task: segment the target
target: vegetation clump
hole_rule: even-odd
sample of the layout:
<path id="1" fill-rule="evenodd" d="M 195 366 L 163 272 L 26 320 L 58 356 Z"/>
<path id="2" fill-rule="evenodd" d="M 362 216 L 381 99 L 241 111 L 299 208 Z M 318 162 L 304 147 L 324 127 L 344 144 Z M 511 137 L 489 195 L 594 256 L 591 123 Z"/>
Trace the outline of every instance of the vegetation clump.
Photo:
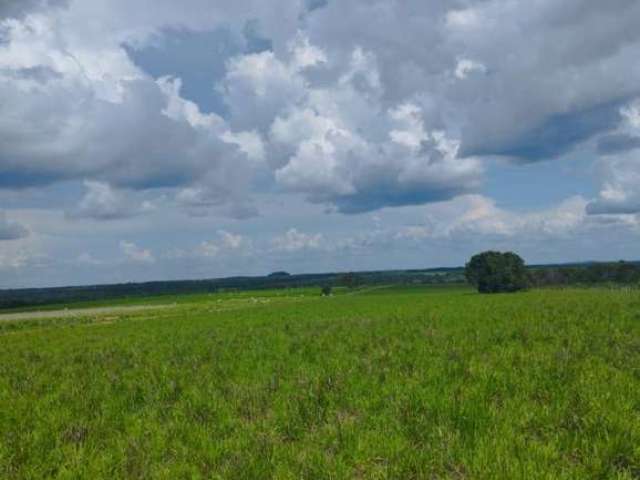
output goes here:
<path id="1" fill-rule="evenodd" d="M 493 293 L 514 292 L 528 288 L 528 275 L 523 258 L 512 252 L 485 251 L 472 257 L 465 267 L 465 276 L 470 283 L 477 288 L 480 293 Z"/>

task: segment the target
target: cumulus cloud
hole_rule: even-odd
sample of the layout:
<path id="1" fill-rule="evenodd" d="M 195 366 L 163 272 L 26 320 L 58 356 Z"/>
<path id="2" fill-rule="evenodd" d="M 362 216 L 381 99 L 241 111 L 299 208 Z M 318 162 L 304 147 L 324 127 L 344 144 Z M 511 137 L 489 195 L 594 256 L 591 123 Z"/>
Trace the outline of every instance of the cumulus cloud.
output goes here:
<path id="1" fill-rule="evenodd" d="M 287 59 L 278 59 L 271 51 L 237 57 L 231 61 L 224 87 L 231 110 L 231 122 L 239 121 L 239 128 L 248 128 L 248 121 L 252 121 L 269 141 L 270 163 L 277 185 L 286 190 L 305 193 L 312 202 L 332 204 L 344 213 L 356 213 L 386 206 L 413 204 L 446 199 L 478 188 L 482 174 L 482 166 L 476 158 L 459 158 L 458 153 L 459 143 L 441 130 L 428 130 L 423 119 L 424 111 L 418 103 L 404 102 L 385 109 L 381 99 L 385 89 L 381 83 L 375 54 L 358 47 L 354 48 L 345 64 L 335 72 L 327 54 L 299 33 L 289 45 Z M 313 86 L 313 76 L 326 74 L 335 76 L 325 86 Z"/>
<path id="2" fill-rule="evenodd" d="M 469 59 L 463 59 L 458 60 L 454 73 L 456 77 L 460 80 L 464 80 L 470 75 L 474 73 L 486 73 L 487 71 L 486 66 L 479 62 Z"/>
<path id="3" fill-rule="evenodd" d="M 609 159 L 601 162 L 600 167 L 604 181 L 597 198 L 588 205 L 588 212 L 592 214 L 628 214 L 640 212 L 640 156 L 632 153 Z"/>
<path id="4" fill-rule="evenodd" d="M 16 240 L 25 237 L 29 235 L 29 230 L 25 227 L 19 223 L 11 220 L 7 219 L 5 212 L 0 211 L 0 241 L 5 240 Z"/>
<path id="5" fill-rule="evenodd" d="M 97 259 L 88 252 L 82 252 L 75 260 L 80 264 L 90 266 L 102 266 L 107 264 L 104 261 Z"/>
<path id="6" fill-rule="evenodd" d="M 156 260 L 151 250 L 142 248 L 132 242 L 122 240 L 120 243 L 120 248 L 126 259 L 134 263 L 147 264 L 153 264 Z"/>
<path id="7" fill-rule="evenodd" d="M 425 207 L 422 223 L 404 227 L 395 234 L 396 238 L 419 240 L 429 238 L 445 238 L 458 239 L 478 237 L 505 237 L 548 236 L 553 237 L 566 236 L 585 226 L 587 201 L 581 197 L 570 198 L 553 208 L 539 211 L 517 212 L 498 207 L 493 200 L 481 195 L 466 195 L 453 200 Z"/>
<path id="8" fill-rule="evenodd" d="M 112 188 L 108 183 L 86 180 L 84 184 L 86 191 L 84 196 L 75 209 L 71 210 L 66 214 L 71 218 L 88 218 L 96 220 L 113 220 L 127 218 L 146 212 L 152 211 L 154 207 L 152 203 L 148 201 L 138 204 L 133 200 L 129 198 L 125 192 Z"/>
<path id="9" fill-rule="evenodd" d="M 230 256 L 247 256 L 252 254 L 254 248 L 252 240 L 244 235 L 227 231 L 222 229 L 217 232 L 217 238 L 202 241 L 195 247 L 191 249 L 185 249 L 175 248 L 170 250 L 164 257 L 171 259 L 214 259 L 227 258 Z"/>
<path id="10" fill-rule="evenodd" d="M 206 257 L 214 257 L 220 254 L 232 254 L 236 255 L 241 254 L 247 254 L 251 253 L 252 245 L 252 241 L 248 238 L 242 235 L 229 232 L 225 230 L 218 230 L 218 240 L 205 241 L 200 244 L 196 250 L 196 254 Z"/>
<path id="11" fill-rule="evenodd" d="M 298 231 L 296 228 L 291 228 L 284 234 L 273 238 L 272 242 L 275 249 L 279 251 L 290 252 L 296 252 L 304 250 L 312 250 L 319 249 L 323 247 L 324 238 L 322 234 L 310 234 Z"/>
<path id="12" fill-rule="evenodd" d="M 23 249 L 18 249 L 7 254 L 6 252 L 0 250 L 0 270 L 10 269 L 17 270 L 23 269 L 28 266 L 32 265 L 37 258 L 29 250 Z"/>
<path id="13" fill-rule="evenodd" d="M 354 214 L 393 207 L 397 212 L 426 205 L 427 217 L 400 232 L 391 226 L 333 239 L 332 245 L 368 250 L 379 242 L 409 242 L 422 236 L 436 242 L 472 236 L 545 239 L 552 234 L 578 236 L 614 225 L 634 230 L 640 206 L 637 153 L 640 149 L 640 68 L 637 59 L 640 48 L 640 5 L 637 1 L 541 0 L 534 2 L 491 0 L 409 0 L 405 1 L 245 0 L 227 1 L 191 0 L 186 5 L 168 0 L 6 0 L 0 3 L 0 189 L 4 208 L 43 206 L 62 209 L 77 203 L 55 229 L 80 228 L 84 219 L 107 220 L 131 217 L 149 208 L 142 203 L 162 189 L 164 209 L 191 226 L 204 223 L 189 216 L 226 216 L 260 225 L 258 197 L 285 204 L 289 198 L 306 199 L 308 209 Z M 576 197 L 545 211 L 512 212 L 482 195 L 485 176 L 500 174 L 486 161 L 500 155 L 517 164 L 558 159 L 579 149 L 587 172 L 596 154 L 599 192 L 591 201 Z M 172 69 L 150 69 L 134 52 L 172 40 L 176 32 L 231 39 L 233 49 L 205 45 L 202 62 L 215 58 L 215 79 L 196 72 L 183 82 Z M 277 255 L 305 251 L 326 254 L 330 249 L 314 247 L 330 238 L 324 227 L 270 216 L 277 225 L 299 225 L 263 248 Z M 219 234 L 203 242 L 199 236 L 183 254 L 190 259 L 231 257 L 236 239 Z M 185 86 L 195 78 L 216 100 L 208 103 Z M 17 237 L 21 228 L 0 221 L 5 236 Z M 143 258 L 146 250 L 124 241 L 122 249 Z M 99 225 L 105 233 L 125 222 Z M 84 181 L 85 192 L 69 198 Z M 6 196 L 23 199 L 5 205 Z M 116 232 L 114 246 L 126 233 Z M 364 216 L 349 216 L 354 224 Z"/>
<path id="14" fill-rule="evenodd" d="M 0 270 L 6 272 L 10 272 L 18 274 L 28 269 L 37 272 L 47 265 L 53 263 L 47 252 L 45 246 L 35 234 L 23 235 L 27 232 L 15 232 L 14 230 L 8 238 L 0 239 Z M 0 279 L 0 285 L 8 287 L 13 286 L 8 282 L 12 277 L 4 277 Z M 3 214 L 0 214 L 0 225 L 3 223 Z M 16 233 L 23 233 L 17 238 Z M 2 225 L 0 227 L 0 233 L 2 233 Z"/>
<path id="15" fill-rule="evenodd" d="M 0 154 L 0 187 L 16 188 L 83 178 L 116 186 L 137 189 L 186 186 L 206 177 L 234 193 L 223 198 L 222 202 L 231 203 L 243 196 L 242 190 L 251 182 L 251 157 L 259 156 L 259 145 L 250 132 L 231 132 L 219 115 L 201 113 L 197 105 L 182 98 L 179 79 L 161 78 L 156 81 L 148 77 L 133 64 L 119 45 L 101 46 L 101 50 L 92 50 L 61 32 L 63 21 L 56 17 L 33 14 L 21 21 L 8 19 L 1 24 L 7 40 L 0 48 L 0 95 L 5 100 L 0 107 L 0 114 L 7 120 L 0 125 L 3 148 Z M 90 195 L 86 210 L 102 208 L 95 218 L 113 218 L 114 211 L 104 204 L 96 206 L 97 195 Z M 91 188 L 96 192 L 98 183 L 93 183 Z"/>
<path id="16" fill-rule="evenodd" d="M 5 98 L 0 113 L 9 120 L 0 126 L 4 142 L 0 162 L 0 186 L 13 187 L 43 184 L 69 179 L 87 179 L 135 189 L 170 187 L 180 189 L 176 199 L 203 214 L 207 206 L 228 204 L 230 214 L 247 217 L 250 192 L 256 188 L 288 190 L 305 193 L 310 201 L 333 205 L 342 212 L 353 213 L 384 207 L 439 201 L 477 190 L 482 180 L 481 156 L 503 155 L 526 162 L 557 157 L 590 138 L 616 129 L 619 108 L 640 93 L 635 59 L 640 38 L 635 27 L 640 13 L 637 2 L 623 1 L 605 7 L 583 0 L 561 4 L 548 0 L 529 4 L 491 0 L 464 2 L 429 1 L 396 3 L 279 1 L 276 9 L 251 0 L 216 5 L 197 0 L 187 10 L 169 2 L 135 2 L 95 0 L 91 2 L 71 1 L 67 8 L 44 10 L 32 8 L 49 2 L 28 2 L 28 16 L 1 21 L 3 43 L 0 49 L 0 95 Z M 183 98 L 179 78 L 152 79 L 133 62 L 121 44 L 140 45 L 177 28 L 202 31 L 225 27 L 237 31 L 240 39 L 256 31 L 272 48 L 229 58 L 224 79 L 217 87 L 229 109 L 225 116 L 202 112 L 197 103 Z M 600 151 L 630 148 L 638 142 L 620 136 L 601 139 Z M 100 11 L 102 21 L 95 32 L 84 21 L 90 12 Z"/>
<path id="17" fill-rule="evenodd" d="M 615 133 L 604 137 L 599 140 L 598 149 L 603 156 L 599 162 L 599 177 L 602 181 L 601 187 L 598 197 L 586 206 L 589 214 L 631 214 L 640 212 L 640 153 L 636 150 L 640 145 L 640 100 L 635 100 L 624 106 L 620 110 L 622 121 Z"/>
<path id="18" fill-rule="evenodd" d="M 376 52 L 387 101 L 418 94 L 425 103 L 433 108 L 432 121 L 443 124 L 448 131 L 459 133 L 463 155 L 503 155 L 530 161 L 555 157 L 597 134 L 615 127 L 617 109 L 623 101 L 638 94 L 638 71 L 633 60 L 638 50 L 638 32 L 634 26 L 640 17 L 640 6 L 632 1 L 603 4 L 580 0 L 559 3 L 551 0 L 536 2 L 506 2 L 499 0 L 453 2 L 432 0 L 427 2 L 406 2 L 384 5 L 377 1 L 374 6 L 367 2 L 332 3 L 310 18 L 308 30 L 312 42 L 320 44 L 331 54 L 355 43 Z M 470 75 L 466 59 L 486 68 L 486 75 Z M 451 81 L 449 71 L 467 75 L 464 81 Z"/>
<path id="19" fill-rule="evenodd" d="M 221 242 L 223 247 L 230 250 L 239 250 L 245 248 L 250 248 L 251 244 L 250 240 L 240 234 L 235 234 L 224 230 L 220 230 L 219 234 L 221 238 Z"/>

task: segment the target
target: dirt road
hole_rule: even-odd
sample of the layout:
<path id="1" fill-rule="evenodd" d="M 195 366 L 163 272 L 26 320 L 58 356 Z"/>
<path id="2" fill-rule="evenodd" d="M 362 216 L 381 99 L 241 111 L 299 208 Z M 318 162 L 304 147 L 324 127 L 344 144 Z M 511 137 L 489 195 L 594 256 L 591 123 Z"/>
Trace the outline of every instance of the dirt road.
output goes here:
<path id="1" fill-rule="evenodd" d="M 128 306 L 101 307 L 93 308 L 69 309 L 42 311 L 23 312 L 13 313 L 0 313 L 0 322 L 5 321 L 11 321 L 35 319 L 56 318 L 78 317 L 93 316 L 111 314 L 131 313 L 140 311 L 162 309 L 173 307 L 173 303 L 168 305 L 150 305 Z"/>

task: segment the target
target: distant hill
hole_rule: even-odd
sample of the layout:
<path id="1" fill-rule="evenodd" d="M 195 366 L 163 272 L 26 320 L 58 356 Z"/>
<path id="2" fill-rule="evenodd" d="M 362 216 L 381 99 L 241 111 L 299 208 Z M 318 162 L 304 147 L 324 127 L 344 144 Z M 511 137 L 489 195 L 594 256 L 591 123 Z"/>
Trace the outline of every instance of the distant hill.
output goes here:
<path id="1" fill-rule="evenodd" d="M 222 291 L 239 290 L 293 288 L 337 284 L 344 272 L 309 274 L 290 274 L 281 270 L 264 276 L 242 276 L 214 279 L 192 280 L 162 281 L 100 285 L 20 289 L 0 290 L 0 308 L 11 308 L 59 303 L 88 301 L 129 297 L 198 293 L 209 293 Z M 361 284 L 455 283 L 464 281 L 463 268 L 445 269 L 438 268 L 434 269 L 355 272 Z"/>
<path id="2" fill-rule="evenodd" d="M 214 279 L 162 281 L 100 285 L 0 290 L 0 309 L 35 306 L 57 303 L 68 303 L 145 296 L 199 293 L 210 293 L 223 291 L 290 288 L 332 285 L 339 285 L 345 272 L 306 274 L 293 274 L 283 271 L 276 271 L 265 276 L 240 276 Z M 626 265 L 627 275 L 629 268 L 640 273 L 640 261 L 628 262 L 584 262 L 560 264 L 545 264 L 529 265 L 534 285 L 548 285 L 556 282 L 565 284 L 588 283 L 596 283 L 600 281 L 617 281 L 615 274 L 620 265 Z M 465 282 L 463 267 L 440 267 L 438 268 L 352 272 L 357 278 L 357 283 L 361 285 L 402 284 L 444 284 Z"/>
<path id="3" fill-rule="evenodd" d="M 291 277 L 291 274 L 285 271 L 278 271 L 272 273 L 267 276 L 269 278 L 286 278 Z"/>

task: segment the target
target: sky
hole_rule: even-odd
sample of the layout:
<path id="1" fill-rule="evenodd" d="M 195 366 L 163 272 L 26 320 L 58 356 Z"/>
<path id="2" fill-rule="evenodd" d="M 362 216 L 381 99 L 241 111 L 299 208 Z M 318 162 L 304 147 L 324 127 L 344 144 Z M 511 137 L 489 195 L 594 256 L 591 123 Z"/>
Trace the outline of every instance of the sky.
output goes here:
<path id="1" fill-rule="evenodd" d="M 598 2 L 591 0 L 222 0 L 0 0 L 0 289 L 267 274 L 281 269 L 292 273 L 457 266 L 485 249 L 514 250 L 530 264 L 640 258 L 640 1 Z"/>

